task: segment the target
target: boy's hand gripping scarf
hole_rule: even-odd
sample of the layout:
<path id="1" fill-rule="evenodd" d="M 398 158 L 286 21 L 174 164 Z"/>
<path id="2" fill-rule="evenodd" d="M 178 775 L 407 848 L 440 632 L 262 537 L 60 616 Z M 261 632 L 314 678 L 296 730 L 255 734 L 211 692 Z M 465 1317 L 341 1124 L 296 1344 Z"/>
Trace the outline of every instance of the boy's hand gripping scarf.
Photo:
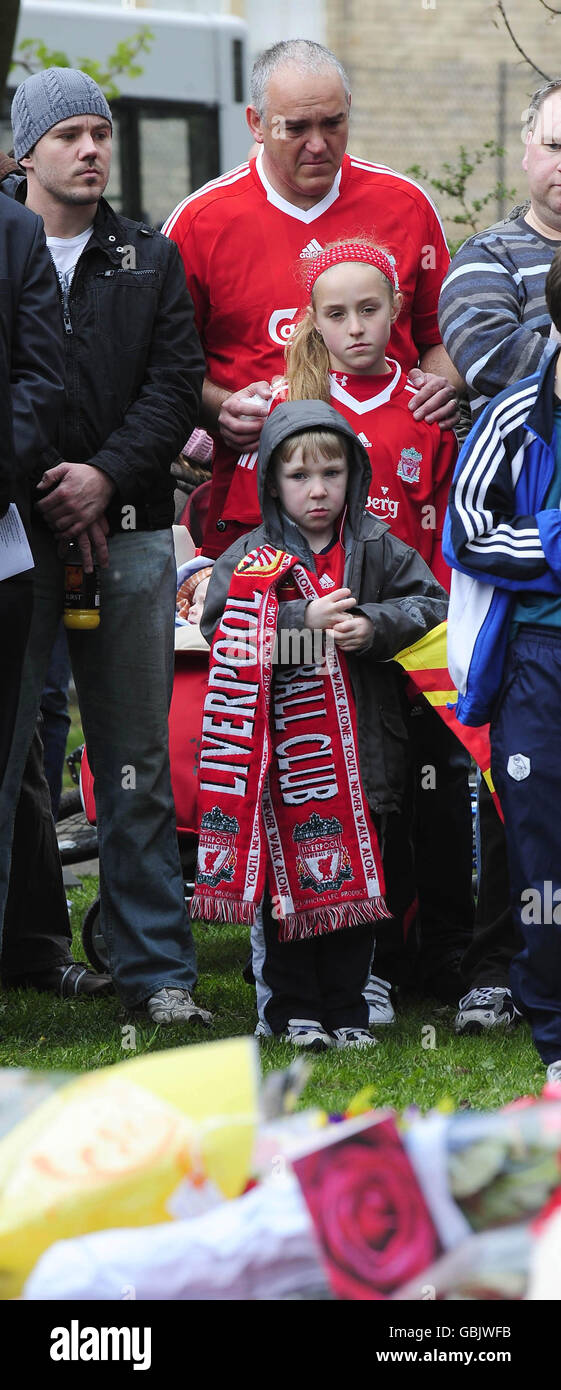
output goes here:
<path id="1" fill-rule="evenodd" d="M 268 879 L 282 940 L 299 939 L 390 916 L 384 901 L 383 873 L 377 837 L 362 790 L 358 764 L 355 713 L 346 662 L 334 643 L 328 661 L 291 668 L 273 666 L 278 606 L 276 587 L 290 569 L 301 595 L 311 600 L 323 594 L 316 581 L 293 557 L 266 544 L 244 557 L 233 574 L 224 614 L 212 645 L 200 756 L 200 832 L 196 883 L 190 914 L 195 921 L 252 923 Z"/>

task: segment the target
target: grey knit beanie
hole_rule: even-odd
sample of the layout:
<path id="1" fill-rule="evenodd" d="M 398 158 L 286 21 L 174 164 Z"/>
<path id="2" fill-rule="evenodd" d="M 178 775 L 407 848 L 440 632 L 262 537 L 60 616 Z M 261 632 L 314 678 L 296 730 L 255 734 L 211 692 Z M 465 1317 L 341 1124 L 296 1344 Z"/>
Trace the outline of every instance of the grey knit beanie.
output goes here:
<path id="1" fill-rule="evenodd" d="M 91 114 L 103 117 L 112 124 L 112 115 L 106 99 L 98 84 L 84 72 L 70 68 L 52 67 L 33 74 L 24 80 L 16 90 L 11 109 L 11 115 L 14 143 L 14 156 L 17 161 L 28 154 L 37 141 L 57 123 L 74 116 Z"/>

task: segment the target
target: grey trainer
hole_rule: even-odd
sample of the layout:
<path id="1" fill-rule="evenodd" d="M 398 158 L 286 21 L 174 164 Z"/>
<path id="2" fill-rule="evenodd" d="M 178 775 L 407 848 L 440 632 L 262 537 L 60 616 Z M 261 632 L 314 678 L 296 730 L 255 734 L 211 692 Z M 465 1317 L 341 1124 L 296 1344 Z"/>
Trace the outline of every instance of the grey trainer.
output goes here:
<path id="1" fill-rule="evenodd" d="M 175 987 L 163 987 L 147 1000 L 146 1009 L 151 1020 L 157 1024 L 170 1024 L 194 1022 L 199 1022 L 209 1026 L 214 1018 L 210 1012 L 201 1008 L 195 1003 L 187 989 Z"/>
<path id="2" fill-rule="evenodd" d="M 500 1027 L 509 1029 L 520 1020 L 521 1016 L 514 1004 L 511 992 L 507 987 L 475 987 L 459 1001 L 459 1007 L 454 1026 L 456 1033 L 477 1034 Z"/>

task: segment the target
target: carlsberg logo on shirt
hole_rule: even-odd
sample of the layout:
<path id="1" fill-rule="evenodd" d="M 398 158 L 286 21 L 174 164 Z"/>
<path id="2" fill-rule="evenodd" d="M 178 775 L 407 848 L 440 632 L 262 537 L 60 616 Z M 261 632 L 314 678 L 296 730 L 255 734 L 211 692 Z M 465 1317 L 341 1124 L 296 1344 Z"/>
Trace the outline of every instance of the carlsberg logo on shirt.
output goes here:
<path id="1" fill-rule="evenodd" d="M 268 325 L 268 331 L 271 341 L 284 347 L 292 335 L 295 326 L 293 321 L 297 312 L 297 307 L 292 308 L 278 309 L 271 314 Z"/>

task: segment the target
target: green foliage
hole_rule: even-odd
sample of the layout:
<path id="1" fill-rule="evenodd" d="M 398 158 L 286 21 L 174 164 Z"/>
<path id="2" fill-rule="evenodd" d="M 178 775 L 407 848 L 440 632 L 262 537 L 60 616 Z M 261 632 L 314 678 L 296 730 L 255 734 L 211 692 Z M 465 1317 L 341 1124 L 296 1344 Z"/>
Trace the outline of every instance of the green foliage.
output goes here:
<path id="1" fill-rule="evenodd" d="M 480 165 L 503 155 L 505 151 L 493 140 L 484 142 L 483 148 L 469 153 L 464 146 L 460 146 L 456 163 L 443 163 L 441 176 L 434 177 L 417 165 L 412 166 L 405 171 L 425 184 L 429 185 L 440 195 L 446 196 L 452 202 L 452 210 L 444 214 L 448 221 L 464 228 L 464 236 L 450 248 L 455 251 L 465 237 L 479 231 L 488 219 L 482 219 L 480 215 L 489 203 L 496 203 L 500 200 L 515 198 L 516 190 L 508 187 L 500 180 L 496 180 L 492 188 L 482 197 L 471 197 L 468 186 L 471 177 Z"/>
<path id="2" fill-rule="evenodd" d="M 109 102 L 119 96 L 119 89 L 115 79 L 120 76 L 135 78 L 142 74 L 143 68 L 135 61 L 139 54 L 149 52 L 155 37 L 150 28 L 144 27 L 129 39 L 119 42 L 104 64 L 86 57 L 78 57 L 72 61 L 63 50 L 50 50 L 42 40 L 30 38 L 22 41 L 14 56 L 12 67 L 20 65 L 28 75 L 52 66 L 63 67 L 76 67 L 91 76 L 101 88 Z"/>

